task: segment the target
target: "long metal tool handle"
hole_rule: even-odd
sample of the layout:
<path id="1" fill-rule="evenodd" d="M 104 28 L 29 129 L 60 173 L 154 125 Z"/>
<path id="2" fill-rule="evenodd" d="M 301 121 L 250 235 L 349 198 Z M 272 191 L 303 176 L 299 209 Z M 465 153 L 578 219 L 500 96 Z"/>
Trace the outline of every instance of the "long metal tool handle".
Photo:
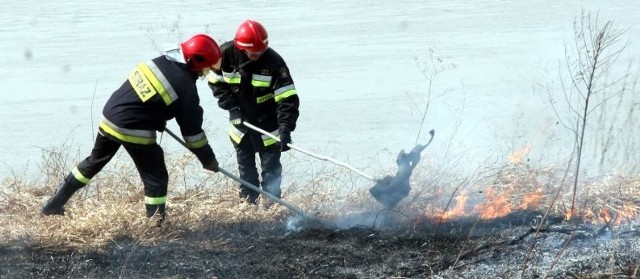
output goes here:
<path id="1" fill-rule="evenodd" d="M 289 143 L 286 145 L 293 149 L 322 160 L 328 161 L 333 163 L 347 168 L 368 179 L 372 181 L 377 181 L 373 177 L 347 164 L 328 157 L 326 156 L 320 155 L 293 145 Z M 273 139 L 279 142 L 280 140 L 279 138 L 264 130 L 249 123 L 245 121 L 243 125 L 249 128 Z"/>
<path id="2" fill-rule="evenodd" d="M 298 208 L 278 198 L 267 192 L 252 184 L 229 172 L 219 167 L 219 172 L 228 177 L 259 193 L 280 204 L 297 213 L 303 217 L 308 219 L 308 215 Z M 172 137 L 186 148 L 188 148 L 185 142 L 179 137 L 167 128 L 165 126 L 164 130 Z"/>

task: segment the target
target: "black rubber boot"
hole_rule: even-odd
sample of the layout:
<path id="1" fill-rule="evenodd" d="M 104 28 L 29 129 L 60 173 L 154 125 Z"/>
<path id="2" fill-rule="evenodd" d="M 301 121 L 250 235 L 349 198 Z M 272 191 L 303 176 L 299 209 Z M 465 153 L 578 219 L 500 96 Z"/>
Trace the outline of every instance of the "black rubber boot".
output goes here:
<path id="1" fill-rule="evenodd" d="M 153 205 L 145 204 L 146 212 L 147 217 L 149 218 L 153 217 L 157 214 L 158 220 L 156 226 L 159 228 L 164 221 L 166 215 L 165 210 L 165 204 L 155 205 Z"/>
<path id="2" fill-rule="evenodd" d="M 78 183 L 73 183 L 73 180 L 69 180 L 74 178 L 68 176 L 56 192 L 48 201 L 44 206 L 41 211 L 43 215 L 64 215 L 64 206 L 66 203 L 72 196 L 75 192 L 84 186 Z"/>
<path id="3" fill-rule="evenodd" d="M 246 202 L 252 205 L 257 205 L 258 195 L 259 197 L 258 193 L 252 190 L 248 190 L 246 191 L 243 189 L 239 194 L 239 196 L 241 200 L 241 202 Z"/>

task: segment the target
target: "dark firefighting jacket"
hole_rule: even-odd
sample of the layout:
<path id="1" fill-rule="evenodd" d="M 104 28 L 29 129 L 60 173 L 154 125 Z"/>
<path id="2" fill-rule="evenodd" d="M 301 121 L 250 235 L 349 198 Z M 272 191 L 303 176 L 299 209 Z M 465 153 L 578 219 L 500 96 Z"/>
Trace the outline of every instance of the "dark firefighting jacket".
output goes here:
<path id="1" fill-rule="evenodd" d="M 149 61 L 139 63 L 120 88 L 113 93 L 103 108 L 103 117 L 99 124 L 100 131 L 122 142 L 146 145 L 156 143 L 156 131 L 163 131 L 167 121 L 175 118 L 180 127 L 181 133 L 190 150 L 194 152 L 204 166 L 213 161 L 215 157 L 202 128 L 203 118 L 203 111 L 201 107 L 196 85 L 197 75 L 188 69 L 187 65 L 169 60 L 164 56 L 160 56 Z"/>
<path id="2" fill-rule="evenodd" d="M 257 61 L 251 61 L 229 41 L 221 45 L 222 57 L 221 72 L 215 72 L 209 79 L 209 85 L 213 92 L 214 97 L 218 99 L 218 106 L 223 109 L 228 110 L 240 108 L 244 120 L 278 137 L 280 130 L 294 131 L 296 127 L 296 122 L 299 115 L 299 99 L 289 69 L 281 56 L 271 48 L 267 49 Z M 274 139 L 251 130 L 241 125 L 236 126 L 230 125 L 229 135 L 236 146 L 245 137 L 249 137 L 257 151 L 262 150 L 277 143 Z"/>

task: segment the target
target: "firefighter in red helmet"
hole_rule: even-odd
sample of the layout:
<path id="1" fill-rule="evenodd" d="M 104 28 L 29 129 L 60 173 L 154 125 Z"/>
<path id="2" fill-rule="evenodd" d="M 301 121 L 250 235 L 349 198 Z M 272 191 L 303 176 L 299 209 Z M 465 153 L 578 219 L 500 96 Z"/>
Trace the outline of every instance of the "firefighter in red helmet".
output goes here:
<path id="1" fill-rule="evenodd" d="M 144 201 L 148 218 L 158 213 L 162 220 L 165 215 L 165 206 L 168 182 L 168 175 L 162 148 L 156 143 L 156 131 L 163 131 L 167 121 L 175 118 L 182 135 L 190 150 L 194 152 L 204 168 L 216 172 L 218 171 L 218 162 L 202 128 L 203 114 L 196 86 L 197 78 L 205 75 L 211 69 L 219 69 L 221 56 L 218 44 L 209 35 L 197 34 L 160 56 L 138 64 L 121 87 L 114 91 L 103 109 L 103 117 L 99 123 L 99 128 L 91 154 L 81 162 L 65 177 L 56 193 L 49 199 L 42 209 L 44 215 L 64 215 L 64 206 L 74 193 L 89 183 L 92 178 L 111 160 L 122 145 L 132 159 L 139 173 L 144 186 Z"/>
<path id="2" fill-rule="evenodd" d="M 245 20 L 237 29 L 233 42 L 227 42 L 221 45 L 222 57 L 221 69 L 209 78 L 209 85 L 218 101 L 218 106 L 229 112 L 230 127 L 229 134 L 236 151 L 240 177 L 254 185 L 258 185 L 264 190 L 276 197 L 281 198 L 281 180 L 282 166 L 280 160 L 282 152 L 289 150 L 287 144 L 291 143 L 291 132 L 294 131 L 299 114 L 299 100 L 294 83 L 284 59 L 269 46 L 268 34 L 263 25 L 254 20 Z M 240 184 L 240 198 L 251 203 L 256 204 L 259 193 Z M 271 138 L 249 129 L 241 124 L 245 121 L 279 137 L 280 143 Z M 256 154 L 258 154 L 261 168 L 260 179 L 256 164 Z"/>

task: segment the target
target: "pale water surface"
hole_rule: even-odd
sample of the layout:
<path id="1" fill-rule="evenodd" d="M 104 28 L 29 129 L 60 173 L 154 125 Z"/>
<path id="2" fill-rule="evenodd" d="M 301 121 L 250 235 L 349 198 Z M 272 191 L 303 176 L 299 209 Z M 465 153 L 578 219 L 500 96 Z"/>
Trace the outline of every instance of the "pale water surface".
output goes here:
<path id="1" fill-rule="evenodd" d="M 573 22 L 585 10 L 598 15 L 601 23 L 611 19 L 618 28 L 628 28 L 622 38 L 631 42 L 620 59 L 623 68 L 640 54 L 640 9 L 636 0 L 604 1 L 506 1 L 496 0 L 470 1 L 450 0 L 350 1 L 83 1 L 66 0 L 40 1 L 6 1 L 0 10 L 0 76 L 2 87 L 0 173 L 2 177 L 27 168 L 27 173 L 36 175 L 42 149 L 69 144 L 72 154 L 88 155 L 103 105 L 113 90 L 119 87 L 137 62 L 154 57 L 165 43 L 175 43 L 199 32 L 209 33 L 220 42 L 231 40 L 236 26 L 246 18 L 259 19 L 269 31 L 271 46 L 283 56 L 291 69 L 302 103 L 298 128 L 293 135 L 294 143 L 304 148 L 348 162 L 373 175 L 393 168 L 392 158 L 399 151 L 427 141 L 427 130 L 436 129 L 434 144 L 424 152 L 435 164 L 452 162 L 464 168 L 475 169 L 477 165 L 528 145 L 532 146 L 531 158 L 563 160 L 570 148 L 562 139 L 566 134 L 546 101 L 548 92 L 560 94 L 558 64 L 564 60 L 565 44 L 573 42 Z M 206 115 L 207 131 L 215 151 L 235 171 L 232 148 L 225 134 L 226 118 L 203 81 L 199 86 Z M 166 136 L 162 144 L 169 153 L 182 148 Z M 421 136 L 417 137 L 427 103 L 428 107 Z M 291 152 L 284 159 L 305 157 Z M 434 67 L 442 71 L 432 75 Z"/>

